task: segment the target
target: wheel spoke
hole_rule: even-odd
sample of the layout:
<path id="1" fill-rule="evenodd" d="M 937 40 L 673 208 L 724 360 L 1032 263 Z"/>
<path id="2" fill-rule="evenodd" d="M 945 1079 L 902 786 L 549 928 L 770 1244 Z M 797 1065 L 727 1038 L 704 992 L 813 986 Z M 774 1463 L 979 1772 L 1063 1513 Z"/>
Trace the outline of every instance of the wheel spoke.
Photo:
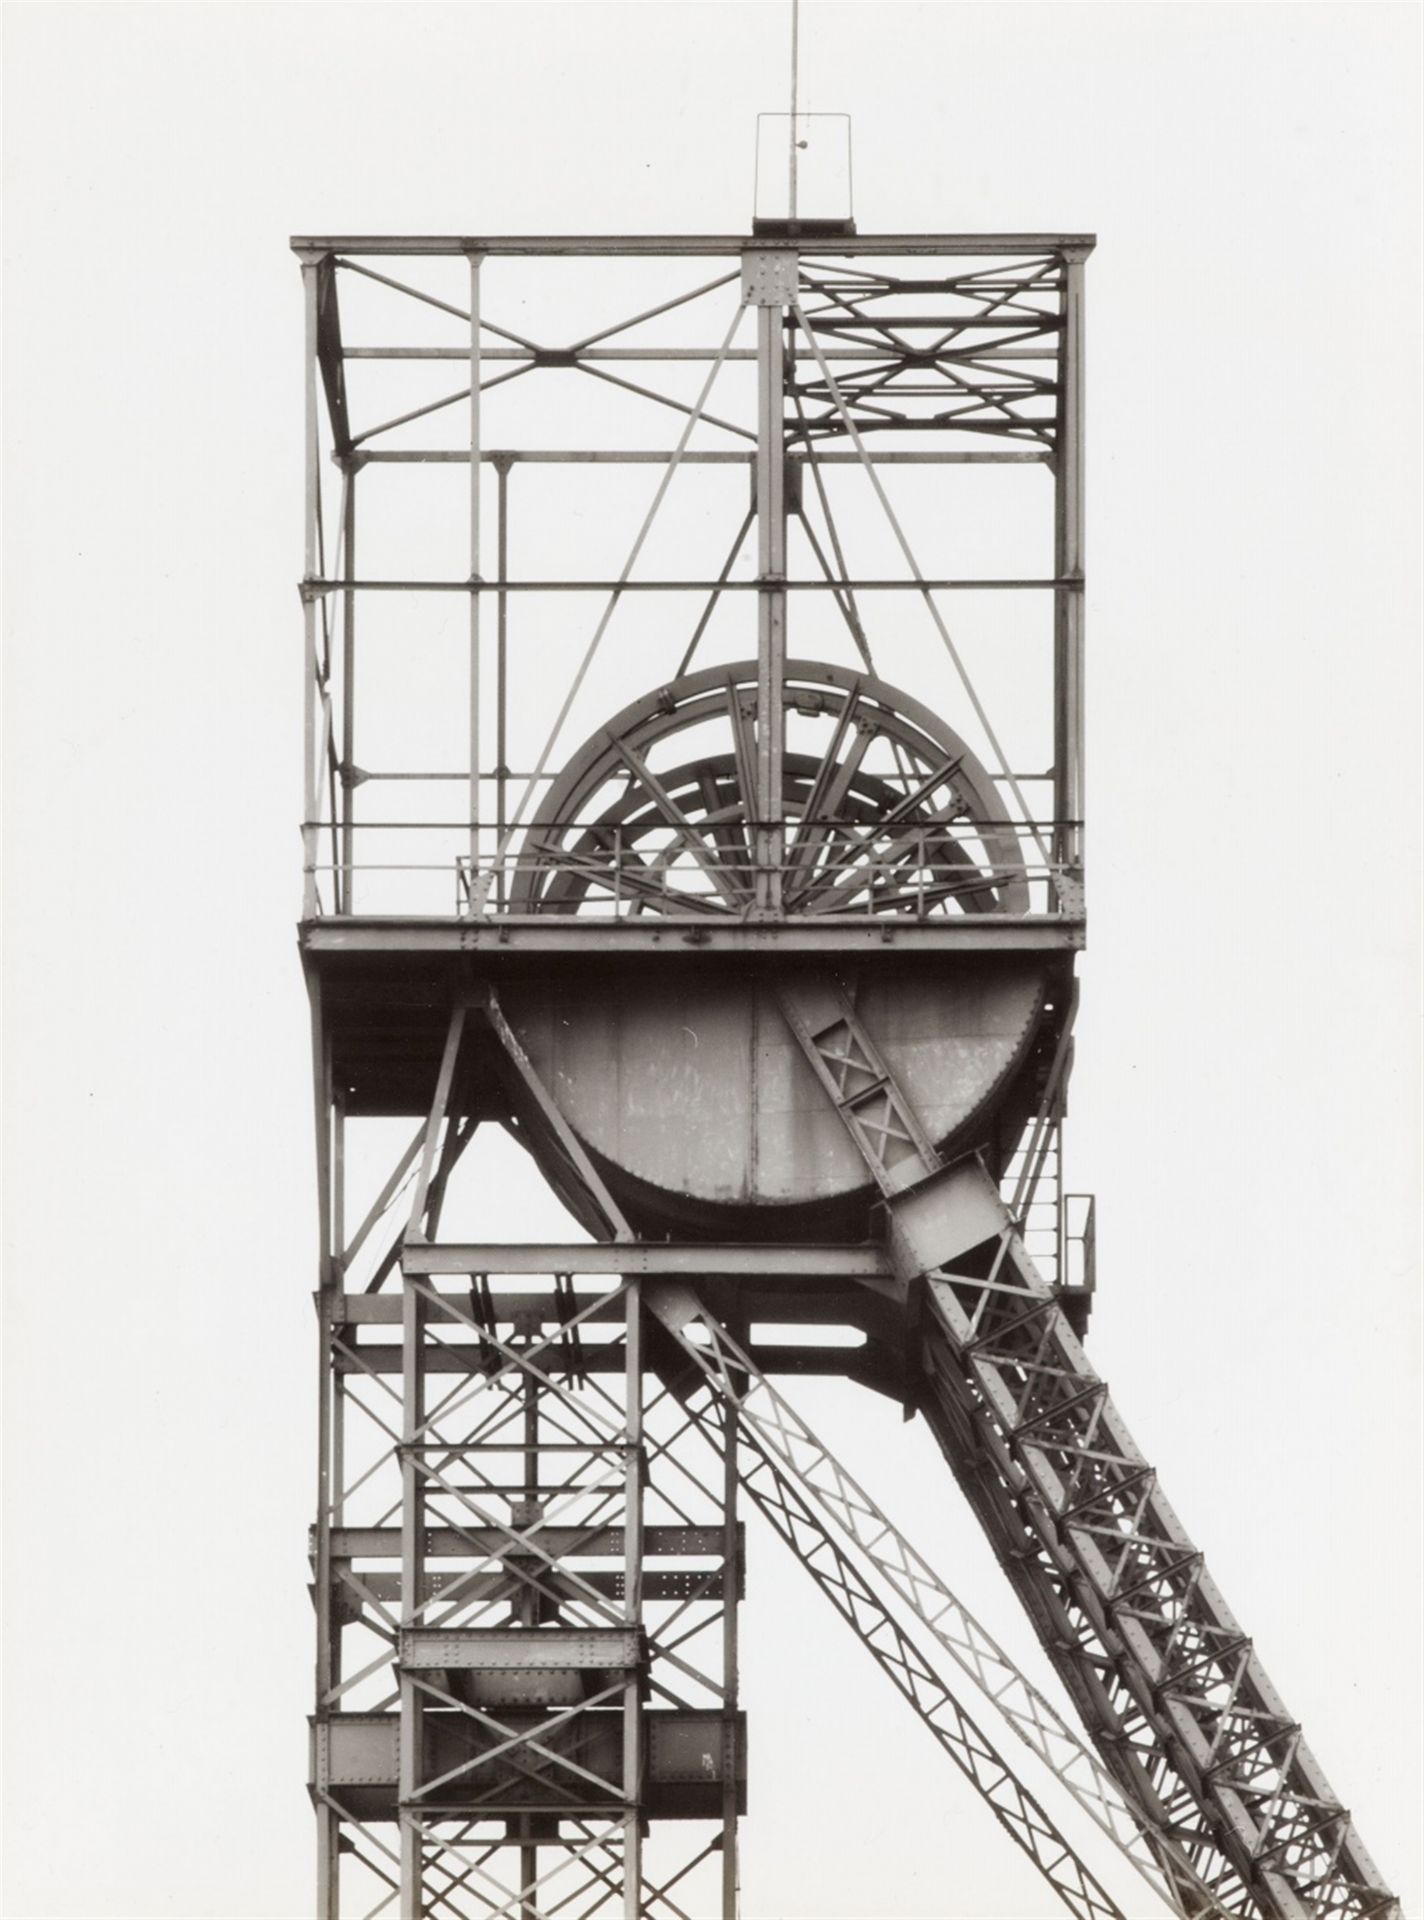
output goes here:
<path id="1" fill-rule="evenodd" d="M 723 859 L 744 870 L 750 870 L 753 857 L 750 836 L 744 817 L 718 818 L 710 827 L 712 837 Z M 725 806 L 720 782 L 710 766 L 704 764 L 698 771 L 698 784 L 708 817 L 723 815 Z"/>
<path id="2" fill-rule="evenodd" d="M 876 826 L 859 833 L 849 820 L 841 827 L 839 819 L 854 778 L 874 738 L 881 737 L 879 728 L 862 731 L 859 752 L 845 777 L 838 776 L 834 787 L 826 794 L 823 804 L 825 822 L 808 835 L 808 845 L 813 853 L 825 847 L 830 833 L 839 830 L 868 849 L 873 843 L 876 835 L 916 812 L 934 790 L 952 778 L 960 762 L 948 759 L 887 809 L 878 806 Z M 817 871 L 812 869 L 788 895 L 786 905 L 799 907 L 817 896 Z M 956 794 L 953 808 L 927 816 L 930 821 L 944 823 L 961 810 Z M 897 763 L 902 765 L 899 744 L 893 741 Z M 824 861 L 819 876 L 824 879 Z M 850 755 L 842 768 L 851 763 Z"/>
<path id="3" fill-rule="evenodd" d="M 733 739 L 735 766 L 743 819 L 748 825 L 750 846 L 750 829 L 756 818 L 756 743 L 754 729 L 749 727 L 741 703 L 741 694 L 735 679 L 729 676 L 727 683 L 727 711 Z"/>
<path id="4" fill-rule="evenodd" d="M 798 910 L 819 913 L 848 912 L 860 894 L 885 897 L 942 898 L 952 896 L 972 900 L 974 893 L 983 893 L 983 903 L 968 906 L 970 911 L 994 911 L 998 903 L 993 890 L 993 876 L 985 874 L 962 845 L 940 830 L 951 823 L 958 805 L 957 800 L 914 823 L 909 829 L 873 852 L 868 860 L 831 884 L 807 892 L 798 901 Z M 923 871 L 927 866 L 936 877 L 944 866 L 965 866 L 966 882 L 947 882 L 935 877 L 928 887 L 914 889 L 912 895 L 893 895 L 892 871 L 909 863 Z"/>
<path id="5" fill-rule="evenodd" d="M 860 683 L 857 679 L 842 708 L 804 804 L 802 829 L 798 833 L 788 863 L 793 872 L 807 866 L 825 834 L 824 818 L 829 808 L 829 789 L 836 770 L 840 766 L 839 753 L 860 706 Z M 866 750 L 862 743 L 861 754 Z"/>
<path id="6" fill-rule="evenodd" d="M 703 840 L 696 824 L 685 815 L 639 753 L 625 740 L 611 733 L 609 737 L 615 750 L 634 773 L 641 789 L 649 796 L 687 850 L 707 874 L 716 892 L 731 906 L 735 907 L 750 897 L 748 888 L 730 872 L 726 861 L 715 856 L 718 851 Z"/>
<path id="7" fill-rule="evenodd" d="M 864 672 L 793 662 L 787 676 L 787 711 L 800 716 L 784 756 L 783 810 L 789 826 L 784 911 L 807 915 L 1018 911 L 1027 891 L 1019 841 L 986 771 L 939 717 Z M 745 916 L 755 896 L 757 722 L 753 662 L 702 669 L 634 702 L 583 747 L 550 790 L 525 841 L 513 910 L 568 914 Z M 681 734 L 688 750 L 679 765 L 668 748 Z M 957 838 L 949 829 L 960 819 L 970 824 Z"/>

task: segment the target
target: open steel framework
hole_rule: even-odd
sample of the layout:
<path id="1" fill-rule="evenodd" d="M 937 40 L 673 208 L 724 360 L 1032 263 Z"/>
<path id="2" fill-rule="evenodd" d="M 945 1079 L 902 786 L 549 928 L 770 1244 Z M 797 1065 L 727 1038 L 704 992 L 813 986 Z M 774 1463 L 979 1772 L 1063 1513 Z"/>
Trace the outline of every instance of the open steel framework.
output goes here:
<path id="1" fill-rule="evenodd" d="M 312 1000 L 320 1209 L 320 1474 L 312 1550 L 318 1642 L 311 1789 L 319 1820 L 322 1915 L 735 1914 L 747 1748 L 736 1675 L 744 1503 L 756 1506 L 1070 1913 L 1120 1911 L 1053 1814 L 1071 1800 L 1132 1863 L 1167 1912 L 1272 1917 L 1390 1913 L 1394 1901 L 1082 1349 L 1093 1275 L 1091 1202 L 1062 1190 L 1062 1124 L 1084 916 L 1082 814 L 1082 287 L 1087 235 L 798 236 L 777 237 L 300 239 L 307 346 L 305 966 Z M 631 960 L 672 971 L 757 970 L 881 1200 L 877 1235 L 816 1244 L 640 1233 L 538 1071 L 505 1005 L 528 968 L 596 990 Z M 963 955 L 1041 960 L 1051 998 L 993 1158 L 949 1161 L 847 984 L 890 962 L 935 969 Z M 1062 1709 L 1032 1684 L 798 1416 L 773 1377 L 841 1372 L 922 1412 L 1063 1680 Z M 441 1234 L 466 1147 L 490 1123 L 525 1141 L 587 1241 L 509 1244 Z M 1051 497 L 1037 569 L 943 570 L 935 498 L 951 469 L 1037 469 Z M 1029 764 L 973 665 L 964 632 L 1001 600 L 1044 607 L 1043 755 Z M 944 660 L 964 740 L 882 677 L 875 648 L 908 605 Z M 615 561 L 568 566 L 585 502 L 615 521 L 629 476 L 647 483 Z M 382 726 L 401 703 L 438 709 L 441 759 L 404 765 Z M 639 653 L 613 719 L 595 703 L 601 666 L 640 605 Z M 669 498 L 700 475 L 721 492 L 659 545 Z M 368 489 L 419 477 L 434 493 L 368 518 Z M 871 549 L 850 541 L 845 486 L 855 482 L 881 533 Z M 853 1348 L 802 1345 L 797 1326 L 853 1327 Z M 437 689 L 405 635 L 426 632 L 448 671 Z"/>

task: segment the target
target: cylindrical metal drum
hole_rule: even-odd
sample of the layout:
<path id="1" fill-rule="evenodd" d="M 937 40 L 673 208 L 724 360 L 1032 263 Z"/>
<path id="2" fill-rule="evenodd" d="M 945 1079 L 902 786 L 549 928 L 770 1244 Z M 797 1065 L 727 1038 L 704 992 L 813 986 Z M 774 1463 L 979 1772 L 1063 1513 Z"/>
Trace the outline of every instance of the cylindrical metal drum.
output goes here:
<path id="1" fill-rule="evenodd" d="M 800 1049 L 780 1008 L 775 982 L 763 976 L 716 978 L 688 969 L 675 981 L 665 973 L 622 970 L 601 976 L 593 989 L 506 989 L 502 1004 L 546 1087 L 640 1231 L 736 1239 L 832 1238 L 864 1232 L 874 1191 L 863 1159 Z M 937 968 L 876 969 L 875 982 L 856 994 L 856 1010 L 936 1143 L 948 1151 L 979 1145 L 1034 1036 L 1047 989 L 1043 962 L 1004 955 Z"/>
<path id="2" fill-rule="evenodd" d="M 750 661 L 691 674 L 634 702 L 579 748 L 545 798 L 522 847 L 510 901 L 515 911 L 650 921 L 671 931 L 768 917 L 812 923 L 1024 913 L 1030 901 L 1022 828 L 1008 817 L 993 778 L 960 737 L 925 706 L 864 672 L 799 660 L 786 665 L 786 733 L 779 818 L 757 819 L 757 663 Z M 505 1009 L 551 1095 L 640 1231 L 765 1238 L 864 1232 L 875 1187 L 863 1158 L 795 1040 L 777 998 L 795 973 L 666 963 L 643 970 L 593 968 L 576 986 L 523 982 L 506 990 Z M 931 967 L 878 955 L 871 985 L 839 982 L 931 1137 L 947 1150 L 979 1145 L 1034 1038 L 1050 978 L 1045 960 L 1001 952 L 944 955 Z M 767 844 L 778 848 L 768 886 Z"/>

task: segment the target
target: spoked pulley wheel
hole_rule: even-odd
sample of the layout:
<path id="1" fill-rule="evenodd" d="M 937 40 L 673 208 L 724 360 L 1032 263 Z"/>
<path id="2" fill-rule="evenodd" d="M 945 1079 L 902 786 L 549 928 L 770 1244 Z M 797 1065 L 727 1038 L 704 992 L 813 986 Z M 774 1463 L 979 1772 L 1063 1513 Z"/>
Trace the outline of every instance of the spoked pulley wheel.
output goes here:
<path id="1" fill-rule="evenodd" d="M 693 673 L 629 705 L 583 745 L 550 789 L 521 847 L 509 906 L 522 913 L 747 916 L 767 894 L 757 869 L 779 871 L 779 911 L 787 915 L 1013 913 L 1028 910 L 1024 846 L 985 768 L 959 737 L 925 706 L 870 674 L 814 662 L 789 662 L 785 688 L 786 731 L 780 832 L 768 837 L 756 812 L 757 666 L 748 662 Z"/>

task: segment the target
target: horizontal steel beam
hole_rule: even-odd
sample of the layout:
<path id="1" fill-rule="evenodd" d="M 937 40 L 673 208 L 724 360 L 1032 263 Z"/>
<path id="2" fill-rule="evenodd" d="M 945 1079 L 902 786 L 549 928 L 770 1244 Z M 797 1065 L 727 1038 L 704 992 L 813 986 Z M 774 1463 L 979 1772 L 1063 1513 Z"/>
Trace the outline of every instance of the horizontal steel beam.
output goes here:
<path id="1" fill-rule="evenodd" d="M 690 955 L 756 954 L 770 956 L 813 954 L 832 960 L 894 947 L 900 953 L 1077 951 L 1085 942 L 1083 916 L 958 915 L 903 922 L 870 917 L 813 924 L 806 922 L 713 924 L 711 916 L 663 917 L 659 926 L 640 919 L 598 921 L 537 916 L 520 919 L 506 916 L 479 923 L 451 918 L 316 918 L 299 927 L 299 946 L 312 957 L 372 953 L 489 955 L 498 958 L 685 952 Z"/>
<path id="2" fill-rule="evenodd" d="M 481 346 L 481 360 L 541 365 L 557 371 L 584 362 L 667 362 L 756 361 L 757 355 L 754 348 L 731 348 L 723 352 L 714 347 L 640 347 L 569 349 L 569 360 L 559 358 L 550 363 L 547 353 L 523 348 L 498 348 Z M 411 361 L 469 363 L 469 347 L 342 346 L 342 357 L 347 361 Z M 896 364 L 911 356 L 909 348 L 899 351 L 882 348 L 828 348 L 818 354 L 800 346 L 786 358 L 814 363 L 820 360 L 852 362 L 858 364 Z M 977 349 L 945 347 L 933 356 L 941 363 L 970 358 L 976 365 L 985 360 L 1058 359 L 1054 348 L 1022 348 L 1005 345 Z M 1007 318 L 979 324 L 1006 329 L 1019 323 Z"/>
<path id="3" fill-rule="evenodd" d="M 745 1715 L 713 1709 L 645 1708 L 641 1719 L 647 1735 L 645 1786 L 662 1792 L 644 1803 L 652 1817 L 717 1818 L 724 1775 L 736 1777 L 739 1811 L 745 1811 Z M 320 1794 L 328 1790 L 336 1821 L 356 1827 L 397 1818 L 400 1716 L 394 1712 L 360 1713 L 326 1712 L 311 1719 L 313 1783 Z M 581 1748 L 586 1758 L 610 1741 L 616 1753 L 618 1710 L 594 1707 L 578 1713 L 579 1741 L 571 1747 L 568 1729 L 551 1737 L 567 1753 Z M 470 1830 L 483 1818 L 486 1838 L 501 1832 L 510 1804 L 502 1791 L 496 1804 L 458 1804 L 448 1810 Z M 499 1718 L 518 1743 L 538 1734 L 549 1709 L 501 1708 Z M 541 1809 L 520 1803 L 523 1812 L 543 1812 L 566 1821 L 584 1818 L 588 1810 L 569 1788 Z M 472 1735 L 467 1723 L 463 1740 L 448 1747 L 451 1759 L 473 1758 L 481 1738 L 488 1745 L 497 1735 Z M 450 1913 L 474 1911 L 469 1905 L 458 1909 L 437 1895 L 435 1907 Z M 641 1912 L 682 1912 L 666 1900 Z M 556 1835 L 545 1843 L 568 1847 L 572 1841 Z M 507 1775 L 500 1784 L 507 1791 L 511 1781 Z"/>
<path id="4" fill-rule="evenodd" d="M 892 1270 L 884 1250 L 877 1246 L 638 1243 L 425 1244 L 406 1242 L 401 1263 L 407 1275 L 544 1274 L 673 1277 L 801 1277 L 860 1279 L 890 1276 Z"/>
<path id="5" fill-rule="evenodd" d="M 437 1598 L 455 1583 L 461 1604 L 505 1599 L 522 1584 L 519 1575 L 501 1571 L 481 1573 L 427 1573 L 420 1587 L 424 1600 Z M 614 1601 L 622 1600 L 626 1593 L 626 1575 L 621 1572 L 582 1568 L 575 1579 L 552 1570 L 542 1573 L 539 1584 L 552 1595 L 562 1594 L 572 1601 L 584 1598 L 591 1591 Z M 644 1601 L 666 1602 L 685 1601 L 692 1597 L 692 1589 L 708 1580 L 708 1569 L 642 1571 L 641 1591 Z M 398 1606 L 403 1592 L 400 1574 L 362 1570 L 359 1576 L 361 1588 L 372 1600 Z M 714 1604 L 721 1604 L 720 1583 L 701 1597 Z"/>
<path id="6" fill-rule="evenodd" d="M 620 580 L 610 579 L 494 581 L 418 579 L 327 579 L 314 577 L 300 583 L 304 595 L 337 592 L 442 592 L 491 595 L 557 593 L 625 594 L 629 593 L 722 592 L 773 593 L 796 591 L 865 593 L 883 591 L 1035 591 L 1082 588 L 1079 578 L 1022 578 L 914 579 L 829 578 L 780 580 L 756 579 L 698 579 Z"/>
<path id="7" fill-rule="evenodd" d="M 1094 234 L 960 234 L 792 236 L 625 235 L 621 236 L 292 236 L 291 247 L 299 256 L 318 257 L 332 255 L 466 257 L 472 254 L 490 256 L 649 256 L 738 258 L 744 251 L 786 251 L 815 258 L 948 255 L 984 256 L 1053 254 L 1084 260 L 1097 244 Z"/>
<path id="8" fill-rule="evenodd" d="M 595 1529 L 573 1526 L 540 1526 L 535 1530 L 525 1529 L 553 1559 L 581 1557 L 620 1558 L 626 1553 L 626 1534 L 620 1525 Z M 722 1559 L 727 1539 L 722 1526 L 690 1527 L 651 1525 L 643 1528 L 641 1544 L 644 1557 Z M 511 1533 L 497 1528 L 472 1527 L 426 1529 L 423 1551 L 427 1557 L 470 1557 L 481 1554 L 502 1554 L 511 1550 Z M 331 1553 L 334 1560 L 401 1559 L 401 1527 L 334 1527 L 331 1533 Z M 738 1525 L 738 1542 L 742 1541 L 745 1531 Z"/>
<path id="9" fill-rule="evenodd" d="M 674 450 L 571 449 L 561 450 L 493 450 L 483 450 L 479 457 L 484 464 L 648 464 L 667 465 L 674 457 Z M 884 450 L 868 448 L 869 465 L 1024 464 L 1049 464 L 1054 457 L 1049 451 L 963 450 Z M 470 455 L 467 449 L 363 449 L 351 456 L 347 464 L 469 464 Z M 755 453 L 729 449 L 684 450 L 678 465 L 753 465 Z M 789 465 L 866 465 L 856 452 L 831 450 L 812 454 L 793 452 L 788 455 Z"/>
<path id="10" fill-rule="evenodd" d="M 887 1391 L 892 1356 L 886 1346 L 873 1343 L 868 1336 L 856 1346 L 833 1346 L 814 1343 L 763 1345 L 751 1339 L 746 1348 L 762 1372 L 775 1375 L 855 1378 L 869 1385 L 884 1385 Z M 551 1371 L 568 1371 L 571 1366 L 582 1375 L 624 1375 L 627 1361 L 622 1346 L 604 1342 L 580 1343 L 576 1355 L 566 1360 L 559 1352 L 564 1343 L 551 1338 L 545 1351 L 545 1363 Z M 422 1364 L 429 1375 L 480 1375 L 489 1357 L 479 1342 L 432 1341 L 424 1353 Z M 363 1344 L 352 1353 L 338 1350 L 333 1365 L 335 1372 L 345 1376 L 362 1374 L 395 1375 L 401 1373 L 403 1349 L 399 1343 Z"/>
<path id="11" fill-rule="evenodd" d="M 851 1315 L 864 1309 L 870 1289 L 878 1293 L 894 1291 L 887 1263 L 877 1272 L 868 1271 L 871 1258 L 880 1256 L 878 1248 L 863 1248 L 866 1269 L 849 1278 L 819 1263 L 814 1271 L 787 1272 L 784 1267 L 743 1277 L 737 1298 L 752 1324 L 823 1326 L 859 1326 Z M 403 1316 L 400 1291 L 343 1293 L 337 1296 L 332 1309 L 335 1325 L 349 1327 L 399 1325 Z M 517 1317 L 539 1317 L 539 1325 L 556 1332 L 563 1324 L 564 1306 L 551 1285 L 543 1291 L 509 1291 L 498 1285 L 492 1294 L 497 1322 L 507 1325 Z M 606 1300 L 587 1306 L 587 1295 L 578 1298 L 580 1325 L 623 1324 L 627 1312 L 621 1294 L 613 1291 Z M 427 1315 L 433 1324 L 469 1321 L 469 1295 L 464 1291 L 451 1295 L 447 1305 L 427 1296 Z M 705 1269 L 688 1277 L 708 1277 Z"/>
<path id="12" fill-rule="evenodd" d="M 577 1627 L 547 1626 L 536 1632 L 520 1629 L 419 1627 L 401 1629 L 398 1660 L 404 1670 L 443 1670 L 524 1673 L 542 1671 L 629 1669 L 644 1665 L 646 1657 L 641 1630 L 622 1627 Z"/>

